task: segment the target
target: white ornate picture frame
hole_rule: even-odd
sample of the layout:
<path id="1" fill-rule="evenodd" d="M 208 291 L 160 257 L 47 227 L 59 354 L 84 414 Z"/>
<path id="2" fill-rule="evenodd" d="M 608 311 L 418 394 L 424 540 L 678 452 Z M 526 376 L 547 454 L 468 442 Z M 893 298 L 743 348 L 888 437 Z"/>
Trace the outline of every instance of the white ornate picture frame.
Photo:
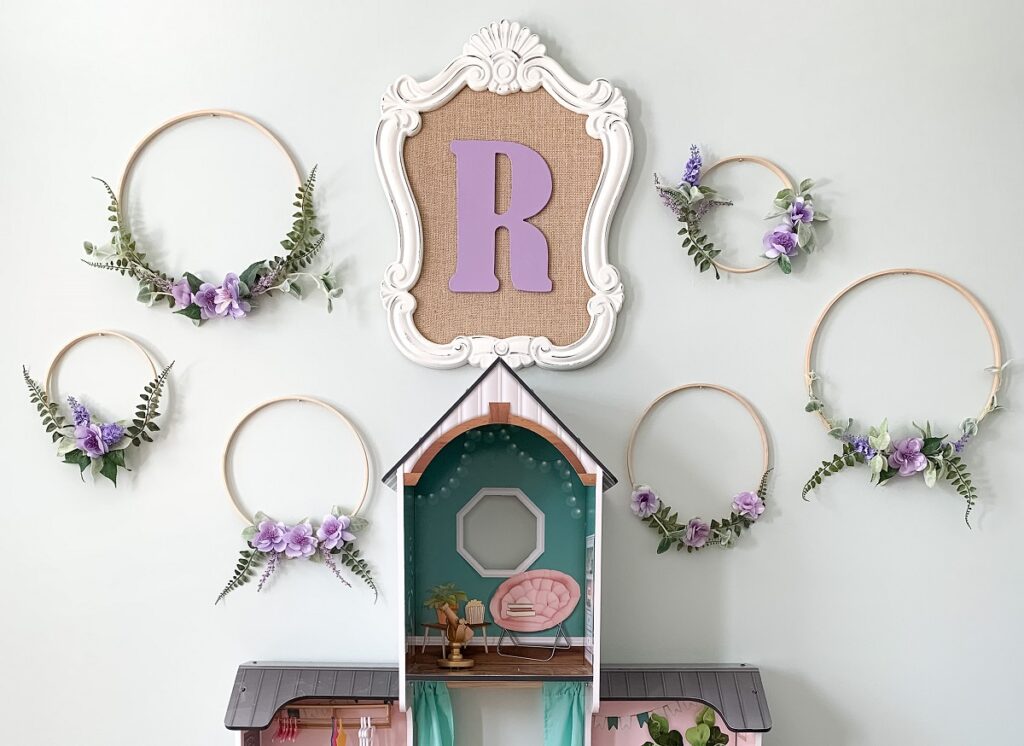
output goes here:
<path id="1" fill-rule="evenodd" d="M 394 214 L 398 236 L 398 257 L 386 269 L 380 288 L 390 333 L 401 352 L 412 361 L 432 368 L 449 369 L 468 364 L 485 367 L 501 356 L 513 369 L 536 364 L 548 369 L 575 369 L 595 361 L 610 344 L 624 294 L 619 272 L 608 260 L 608 238 L 612 217 L 628 177 L 633 151 L 632 135 L 626 119 L 627 104 L 621 91 L 604 78 L 585 83 L 575 80 L 554 60 L 547 56 L 538 36 L 516 22 L 502 20 L 479 30 L 465 45 L 462 53 L 433 78 L 420 82 L 403 75 L 384 93 L 375 146 L 378 172 Z M 584 277 L 593 294 L 585 306 L 590 322 L 583 336 L 570 343 L 558 346 L 542 335 L 500 338 L 474 334 L 460 335 L 447 344 L 430 341 L 417 329 L 413 316 L 418 302 L 411 292 L 420 277 L 423 262 L 424 240 L 419 210 L 411 188 L 404 159 L 404 141 L 421 130 L 421 113 L 437 110 L 466 88 L 506 95 L 543 89 L 562 107 L 586 117 L 586 134 L 602 143 L 603 157 L 600 174 L 584 220 L 581 253 Z"/>

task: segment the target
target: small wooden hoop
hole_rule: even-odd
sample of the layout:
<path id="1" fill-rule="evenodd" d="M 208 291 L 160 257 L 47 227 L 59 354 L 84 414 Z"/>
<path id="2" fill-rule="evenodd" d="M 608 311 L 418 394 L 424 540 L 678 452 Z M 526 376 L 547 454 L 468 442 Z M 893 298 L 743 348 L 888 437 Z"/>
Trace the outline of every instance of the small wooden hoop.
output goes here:
<path id="1" fill-rule="evenodd" d="M 229 435 L 222 456 L 222 473 L 223 483 L 234 508 L 246 523 L 253 524 L 255 519 L 248 514 L 232 488 L 228 465 L 229 456 L 235 437 L 242 426 L 253 416 L 260 411 L 274 404 L 282 402 L 307 402 L 318 406 L 333 414 L 344 423 L 357 440 L 362 452 L 364 476 L 361 497 L 350 515 L 352 517 L 356 516 L 364 505 L 368 494 L 370 473 L 368 449 L 363 437 L 355 426 L 340 410 L 318 398 L 303 395 L 293 394 L 270 399 L 256 406 L 241 418 Z"/>
<path id="2" fill-rule="evenodd" d="M 708 383 L 689 383 L 667 390 L 654 399 L 643 411 L 635 423 L 628 440 L 627 449 L 627 474 L 632 487 L 637 487 L 633 477 L 634 448 L 637 435 L 640 427 L 644 420 L 658 404 L 673 394 L 689 389 L 712 390 L 726 394 L 741 404 L 754 421 L 758 429 L 762 445 L 763 454 L 762 465 L 762 473 L 767 472 L 770 464 L 769 442 L 765 426 L 761 418 L 750 402 L 736 391 L 719 385 Z"/>
<path id="3" fill-rule="evenodd" d="M 794 189 L 794 185 L 788 176 L 778 165 L 767 159 L 758 156 L 748 155 L 738 155 L 721 159 L 706 169 L 704 173 L 704 179 L 715 169 L 725 164 L 733 162 L 751 162 L 762 166 L 777 176 L 783 184 L 785 188 Z M 713 260 L 713 264 L 719 269 L 726 272 L 737 274 L 748 274 L 760 271 L 776 263 L 775 259 L 770 259 L 761 264 L 751 267 L 734 267 L 724 264 L 717 260 Z"/>
<path id="4" fill-rule="evenodd" d="M 119 332 L 108 330 L 97 330 L 82 334 L 68 342 L 60 349 L 51 362 L 48 368 L 44 383 L 44 390 L 48 400 L 52 401 L 52 382 L 58 365 L 65 355 L 76 345 L 88 338 L 110 336 L 121 340 L 132 346 L 144 356 L 151 369 L 154 380 L 158 375 L 155 363 L 147 350 L 135 340 Z"/>
<path id="5" fill-rule="evenodd" d="M 994 360 L 994 371 L 991 389 L 985 405 L 977 419 L 979 423 L 988 413 L 988 404 L 997 393 L 1001 385 L 1001 368 L 1003 361 L 1001 345 L 997 330 L 991 317 L 976 297 L 960 283 L 946 276 L 927 270 L 911 268 L 895 268 L 876 272 L 862 277 L 849 284 L 829 301 L 817 319 L 813 327 L 806 347 L 804 369 L 805 383 L 809 391 L 812 383 L 812 360 L 815 343 L 822 324 L 834 305 L 842 298 L 855 288 L 873 279 L 893 275 L 909 276 L 914 275 L 936 280 L 955 290 L 968 302 L 980 317 L 990 337 Z M 832 428 L 823 412 L 819 409 L 816 413 L 827 429 Z"/>
<path id="6" fill-rule="evenodd" d="M 273 142 L 288 160 L 293 169 L 297 183 L 301 185 L 304 181 L 298 163 L 282 141 L 277 138 L 269 129 L 254 119 L 238 112 L 220 109 L 203 109 L 182 114 L 165 121 L 146 135 L 135 147 L 129 157 L 123 170 L 118 183 L 118 201 L 125 215 L 125 194 L 127 183 L 136 162 L 143 150 L 159 135 L 166 130 L 180 123 L 193 119 L 205 117 L 221 117 L 236 120 L 250 125 Z"/>

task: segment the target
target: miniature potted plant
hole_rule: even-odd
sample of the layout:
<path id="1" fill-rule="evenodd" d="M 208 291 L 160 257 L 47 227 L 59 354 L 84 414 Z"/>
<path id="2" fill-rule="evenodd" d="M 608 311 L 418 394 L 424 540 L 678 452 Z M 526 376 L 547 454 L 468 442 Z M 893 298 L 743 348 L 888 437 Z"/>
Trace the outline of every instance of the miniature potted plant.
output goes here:
<path id="1" fill-rule="evenodd" d="M 466 593 L 460 589 L 453 583 L 445 583 L 434 587 L 430 590 L 430 594 L 424 604 L 428 608 L 436 609 L 438 624 L 447 624 L 447 618 L 442 610 L 443 606 L 447 604 L 457 615 L 460 603 L 469 599 Z"/>

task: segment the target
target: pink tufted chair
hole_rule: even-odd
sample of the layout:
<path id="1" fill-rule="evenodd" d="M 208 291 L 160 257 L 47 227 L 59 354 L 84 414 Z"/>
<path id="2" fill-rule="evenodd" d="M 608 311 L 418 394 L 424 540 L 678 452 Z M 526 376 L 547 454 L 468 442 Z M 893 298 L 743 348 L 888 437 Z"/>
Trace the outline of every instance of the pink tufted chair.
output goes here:
<path id="1" fill-rule="evenodd" d="M 540 569 L 518 574 L 509 578 L 500 585 L 492 597 L 489 606 L 492 618 L 502 631 L 497 648 L 498 653 L 504 656 L 546 661 L 551 660 L 558 649 L 569 649 L 570 643 L 562 624 L 572 613 L 580 600 L 580 589 L 578 583 L 570 576 L 559 571 Z M 502 651 L 502 642 L 507 634 L 514 646 L 526 648 L 533 647 L 547 649 L 547 645 L 534 645 L 521 643 L 514 633 L 545 631 L 554 628 L 558 629 L 547 659 L 513 655 Z M 530 617 L 507 616 L 505 612 L 509 603 L 533 603 L 535 615 Z"/>

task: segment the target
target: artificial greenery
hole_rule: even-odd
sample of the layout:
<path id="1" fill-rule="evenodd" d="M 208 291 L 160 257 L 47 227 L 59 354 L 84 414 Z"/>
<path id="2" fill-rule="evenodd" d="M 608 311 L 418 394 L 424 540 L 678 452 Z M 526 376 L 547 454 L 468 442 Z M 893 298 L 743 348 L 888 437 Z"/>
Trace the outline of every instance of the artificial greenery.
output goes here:
<path id="1" fill-rule="evenodd" d="M 712 708 L 705 706 L 697 715 L 695 725 L 685 731 L 685 742 L 693 746 L 724 746 L 729 743 L 729 739 L 716 724 L 716 714 Z M 670 729 L 668 719 L 664 716 L 652 713 L 646 723 L 651 740 L 644 743 L 643 746 L 684 746 L 684 735 L 676 730 Z"/>
<path id="2" fill-rule="evenodd" d="M 729 205 L 733 203 L 723 199 L 712 187 L 681 183 L 678 189 L 662 183 L 655 174 L 655 186 L 662 198 L 673 210 L 683 227 L 677 232 L 682 238 L 682 246 L 700 272 L 713 270 L 716 280 L 721 278 L 715 259 L 721 252 L 707 237 L 700 225 L 700 220 L 711 207 Z"/>
<path id="3" fill-rule="evenodd" d="M 468 595 L 454 583 L 445 583 L 433 587 L 430 590 L 428 598 L 424 601 L 424 606 L 434 609 L 440 609 L 446 604 L 457 612 L 459 604 L 468 600 Z"/>
<path id="4" fill-rule="evenodd" d="M 633 494 L 633 511 L 661 537 L 657 547 L 657 554 L 665 553 L 675 545 L 677 551 L 685 550 L 689 553 L 711 546 L 730 547 L 743 531 L 751 528 L 763 512 L 767 501 L 768 469 L 763 474 L 755 493 L 742 492 L 734 498 L 731 512 L 725 517 L 705 523 L 699 518 L 693 518 L 683 523 L 679 522 L 678 513 L 654 495 L 648 486 L 640 486 Z M 643 501 L 642 493 L 649 493 L 654 502 L 648 502 L 648 510 L 644 510 L 637 505 Z"/>
<path id="5" fill-rule="evenodd" d="M 307 559 L 323 563 L 341 583 L 352 587 L 342 573 L 338 562 L 374 592 L 374 603 L 378 599 L 379 593 L 370 566 L 353 543 L 356 539 L 355 533 L 363 530 L 369 525 L 365 519 L 345 515 L 337 505 L 319 523 L 306 518 L 290 526 L 274 520 L 260 512 L 256 513 L 255 520 L 243 530 L 242 535 L 247 547 L 240 551 L 233 574 L 215 601 L 215 605 L 225 599 L 229 594 L 254 580 L 260 567 L 264 569 L 259 577 L 257 590 L 260 591 L 284 560 Z"/>
<path id="6" fill-rule="evenodd" d="M 302 298 L 304 283 L 308 281 L 325 294 L 329 313 L 333 308 L 333 300 L 342 294 L 330 266 L 318 274 L 305 271 L 319 254 L 325 238 L 316 225 L 316 215 L 313 203 L 317 169 L 313 168 L 295 195 L 292 227 L 281 242 L 284 254 L 254 262 L 238 275 L 228 274 L 220 285 L 206 282 L 196 274 L 187 271 L 179 277 L 170 275 L 151 264 L 126 226 L 117 196 L 106 181 L 101 180 L 109 199 L 110 243 L 102 247 L 85 241 L 86 264 L 130 277 L 138 283 L 138 300 L 149 306 L 164 300 L 174 311 L 199 325 L 209 319 L 228 316 L 242 318 L 248 314 L 254 302 L 263 296 L 272 297 L 275 290 Z"/>
<path id="7" fill-rule="evenodd" d="M 804 498 L 827 477 L 849 467 L 865 464 L 870 467 L 872 484 L 883 485 L 898 477 L 921 475 L 928 488 L 943 480 L 948 481 L 966 502 L 964 520 L 970 528 L 970 517 L 978 498 L 978 493 L 961 454 L 978 433 L 980 419 L 1001 408 L 994 393 L 979 417 L 965 419 L 956 438 L 934 435 L 930 421 L 923 426 L 912 423 L 919 434 L 897 440 L 892 438 L 887 420 L 869 429 L 866 435 L 854 434 L 854 421 L 830 418 L 817 391 L 819 376 L 812 371 L 808 377 L 808 400 L 804 411 L 818 414 L 828 423 L 830 435 L 843 443 L 841 450 L 815 470 L 801 492 Z M 1002 370 L 987 369 L 994 374 Z"/>
<path id="8" fill-rule="evenodd" d="M 790 274 L 792 270 L 791 258 L 797 255 L 801 250 L 810 255 L 818 246 L 815 223 L 825 222 L 830 219 L 825 213 L 815 207 L 811 191 L 815 185 L 812 179 L 803 179 L 797 189 L 785 188 L 777 193 L 773 202 L 773 210 L 766 216 L 766 220 L 782 218 L 782 222 L 775 228 L 767 233 L 764 240 L 765 248 L 764 256 L 775 259 L 778 267 L 785 274 Z"/>
<path id="9" fill-rule="evenodd" d="M 129 471 L 125 461 L 125 450 L 140 447 L 143 442 L 152 442 L 151 433 L 160 429 L 155 420 L 160 416 L 159 403 L 170 371 L 174 362 L 167 366 L 145 387 L 132 420 L 104 423 L 94 422 L 89 410 L 72 397 L 68 399 L 73 421 L 69 423 L 55 402 L 51 402 L 44 388 L 29 375 L 27 368 L 23 365 L 23 377 L 29 391 L 30 402 L 35 405 L 46 431 L 57 446 L 57 454 L 64 463 L 77 466 L 82 474 L 89 467 L 94 477 L 103 476 L 116 485 L 119 470 Z"/>

